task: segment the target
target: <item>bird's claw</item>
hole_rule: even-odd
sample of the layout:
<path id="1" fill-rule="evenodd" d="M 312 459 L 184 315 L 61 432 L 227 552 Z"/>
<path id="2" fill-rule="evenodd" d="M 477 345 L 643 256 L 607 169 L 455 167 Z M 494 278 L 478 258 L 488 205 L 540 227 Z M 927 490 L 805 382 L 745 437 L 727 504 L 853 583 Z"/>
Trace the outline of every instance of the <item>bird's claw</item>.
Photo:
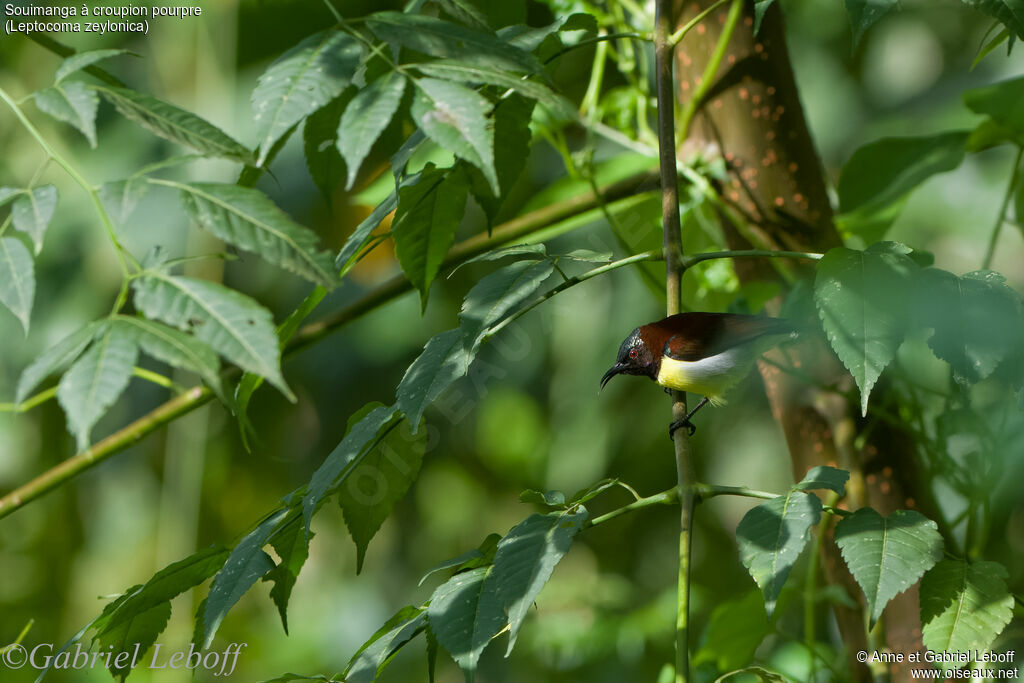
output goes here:
<path id="1" fill-rule="evenodd" d="M 669 436 L 670 440 L 674 440 L 674 434 L 679 428 L 686 427 L 689 436 L 693 436 L 697 428 L 686 417 L 672 422 L 669 427 Z"/>

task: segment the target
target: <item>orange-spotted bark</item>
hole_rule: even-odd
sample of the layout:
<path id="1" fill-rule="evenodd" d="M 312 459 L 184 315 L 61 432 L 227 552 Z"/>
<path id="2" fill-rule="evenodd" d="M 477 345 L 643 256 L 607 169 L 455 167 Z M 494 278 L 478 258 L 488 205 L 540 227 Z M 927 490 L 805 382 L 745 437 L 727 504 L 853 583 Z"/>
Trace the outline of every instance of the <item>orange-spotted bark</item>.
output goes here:
<path id="1" fill-rule="evenodd" d="M 745 3 L 744 14 L 733 34 L 717 74 L 707 89 L 679 153 L 685 158 L 697 154 L 724 158 L 729 178 L 717 188 L 725 202 L 742 218 L 742 232 L 723 216 L 722 223 L 731 249 L 770 248 L 784 250 L 823 252 L 842 243 L 835 228 L 822 166 L 806 123 L 785 41 L 783 17 L 777 5 L 768 8 L 757 36 L 754 32 L 753 3 Z M 919 487 L 914 479 L 913 442 L 897 429 L 860 419 L 858 409 L 843 394 L 853 388 L 852 380 L 821 338 L 770 354 L 760 368 L 772 409 L 786 436 L 795 478 L 799 480 L 809 468 L 826 463 L 852 472 L 842 506 L 853 509 L 869 504 L 884 515 L 898 508 L 919 506 L 912 493 Z M 727 7 L 720 8 L 689 32 L 676 49 L 677 95 L 684 106 L 700 88 L 709 59 L 725 26 Z M 878 635 L 892 651 L 908 653 L 922 648 L 916 586 L 889 604 Z M 862 610 L 835 605 L 833 610 L 845 644 L 854 681 L 871 681 L 869 669 L 854 658 L 856 651 L 870 649 Z M 823 545 L 822 565 L 828 581 L 844 586 L 852 599 L 863 602 L 862 594 L 850 575 L 831 537 Z M 736 260 L 735 267 L 741 281 L 777 280 L 780 274 L 768 260 Z M 676 24 L 682 26 L 714 0 L 676 0 Z M 807 280 L 814 277 L 809 265 L 787 261 L 787 270 Z M 867 444 L 858 450 L 854 439 L 868 429 Z M 897 680 L 908 677 L 908 671 L 896 668 L 891 672 Z M 794 368 L 798 373 L 784 372 L 779 366 Z"/>

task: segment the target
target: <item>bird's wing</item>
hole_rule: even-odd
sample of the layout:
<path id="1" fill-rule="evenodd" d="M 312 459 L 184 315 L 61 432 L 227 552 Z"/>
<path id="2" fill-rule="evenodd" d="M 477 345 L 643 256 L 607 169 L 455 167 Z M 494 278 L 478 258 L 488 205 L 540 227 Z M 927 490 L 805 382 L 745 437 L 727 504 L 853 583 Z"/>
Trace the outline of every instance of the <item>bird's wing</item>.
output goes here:
<path id="1" fill-rule="evenodd" d="M 670 336 L 663 348 L 663 354 L 675 360 L 694 361 L 720 353 L 730 348 L 751 342 L 764 336 L 788 334 L 793 328 L 787 321 L 775 318 L 738 315 L 720 314 L 713 317 L 709 316 L 700 319 L 691 317 L 687 320 L 697 324 L 687 325 L 687 330 L 680 329 Z"/>

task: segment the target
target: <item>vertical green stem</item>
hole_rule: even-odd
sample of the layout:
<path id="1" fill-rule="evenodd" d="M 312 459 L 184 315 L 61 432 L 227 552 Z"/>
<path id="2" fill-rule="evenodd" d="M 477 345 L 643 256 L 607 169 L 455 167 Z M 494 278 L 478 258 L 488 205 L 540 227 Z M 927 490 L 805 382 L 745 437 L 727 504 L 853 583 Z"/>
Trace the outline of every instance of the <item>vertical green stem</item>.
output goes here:
<path id="1" fill-rule="evenodd" d="M 657 0 L 654 45 L 658 118 L 659 154 L 662 189 L 662 208 L 666 270 L 667 313 L 671 315 L 681 311 L 681 279 L 685 268 L 682 261 L 681 226 L 680 222 L 674 117 L 673 46 L 670 39 L 673 23 L 672 0 Z M 689 451 L 689 438 L 685 429 L 675 431 L 674 444 L 680 504 L 679 562 L 675 643 L 675 683 L 686 683 L 689 679 L 689 616 L 692 525 L 695 498 L 693 469 Z M 672 412 L 674 421 L 686 415 L 685 392 L 672 391 Z"/>
<path id="2" fill-rule="evenodd" d="M 1024 157 L 1024 147 L 1019 147 L 1016 154 L 1009 184 L 999 209 L 982 265 L 982 269 L 988 269 L 991 265 L 999 235 L 1003 224 L 1005 220 L 1007 210 L 1019 177 L 1021 162 Z"/>

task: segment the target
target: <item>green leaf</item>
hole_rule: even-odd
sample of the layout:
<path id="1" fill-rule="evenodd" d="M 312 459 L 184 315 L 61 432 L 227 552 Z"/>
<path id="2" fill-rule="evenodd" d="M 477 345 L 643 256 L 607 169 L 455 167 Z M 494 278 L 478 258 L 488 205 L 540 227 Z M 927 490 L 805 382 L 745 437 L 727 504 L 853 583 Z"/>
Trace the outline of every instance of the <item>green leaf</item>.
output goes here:
<path id="1" fill-rule="evenodd" d="M 27 336 L 35 289 L 34 265 L 31 254 L 18 238 L 4 237 L 0 239 L 0 302 L 10 310 L 20 321 Z"/>
<path id="2" fill-rule="evenodd" d="M 867 29 L 898 3 L 898 0 L 845 0 L 846 9 L 849 17 L 853 33 L 853 46 L 856 47 L 864 33 Z"/>
<path id="3" fill-rule="evenodd" d="M 22 373 L 19 379 L 16 395 L 16 403 L 22 403 L 37 386 L 50 375 L 61 371 L 78 358 L 85 349 L 89 343 L 106 323 L 102 322 L 91 322 L 82 328 L 70 334 L 35 358 Z"/>
<path id="4" fill-rule="evenodd" d="M 104 652 L 104 660 L 111 675 L 124 681 L 132 670 L 131 665 L 135 657 L 141 658 L 150 649 L 167 626 L 171 613 L 171 602 L 162 602 L 141 613 L 121 622 L 117 627 L 106 630 L 95 638 L 98 643 L 98 649 Z"/>
<path id="5" fill-rule="evenodd" d="M 124 226 L 140 200 L 144 197 L 150 186 L 144 178 L 133 177 L 123 180 L 109 182 L 102 185 L 98 191 L 101 202 L 113 221 Z"/>
<path id="6" fill-rule="evenodd" d="M 367 17 L 367 25 L 381 40 L 436 57 L 449 58 L 506 71 L 521 73 L 541 73 L 542 67 L 532 55 L 502 40 L 492 33 L 468 28 L 426 15 L 408 14 L 389 11 L 372 14 Z"/>
<path id="7" fill-rule="evenodd" d="M 497 545 L 501 538 L 499 534 L 492 533 L 488 535 L 478 547 L 456 557 L 443 561 L 430 569 L 422 576 L 418 585 L 422 585 L 434 573 L 448 569 L 452 569 L 456 573 L 463 571 L 493 564 L 493 560 Z"/>
<path id="8" fill-rule="evenodd" d="M 303 566 L 308 558 L 309 550 L 309 542 L 315 534 L 310 533 L 308 537 L 303 532 L 301 517 L 297 516 L 285 525 L 278 528 L 270 538 L 271 544 L 281 559 L 277 566 L 264 577 L 263 581 L 273 581 L 274 585 L 270 592 L 271 598 L 277 607 L 285 633 L 288 634 L 287 609 L 292 589 Z"/>
<path id="9" fill-rule="evenodd" d="M 307 492 L 303 498 L 302 503 L 306 532 L 308 536 L 312 516 L 330 494 L 346 483 L 346 479 L 360 464 L 369 450 L 368 446 L 378 438 L 378 433 L 388 428 L 394 428 L 395 423 L 391 421 L 397 409 L 393 406 L 386 407 L 378 403 L 369 403 L 350 418 L 348 431 L 345 436 L 314 473 L 308 485 Z"/>
<path id="10" fill-rule="evenodd" d="M 335 265 L 343 275 L 355 264 L 354 258 L 368 242 L 373 231 L 377 228 L 387 215 L 396 209 L 398 202 L 396 193 L 391 193 L 360 223 L 346 241 L 335 260 Z"/>
<path id="11" fill-rule="evenodd" d="M 968 143 L 968 149 L 972 151 L 980 151 L 1005 142 L 1009 142 L 1020 146 L 1024 140 L 1024 108 L 1021 104 L 1021 99 L 1024 95 L 1024 78 L 1015 78 L 964 92 L 963 99 L 965 105 L 973 111 L 986 117 L 973 132 Z"/>
<path id="12" fill-rule="evenodd" d="M 917 267 L 906 254 L 907 249 L 894 243 L 879 243 L 862 252 L 840 247 L 830 250 L 819 263 L 814 288 L 814 298 L 830 345 L 853 376 L 860 390 L 862 413 L 866 415 L 870 392 L 881 373 L 893 358 L 904 337 L 910 311 L 907 293 L 910 275 Z"/>
<path id="13" fill-rule="evenodd" d="M 389 124 L 400 104 L 406 88 L 406 77 L 397 71 L 392 71 L 360 90 L 346 108 L 337 129 L 337 148 L 347 164 L 348 174 L 346 189 L 351 189 L 357 177 L 359 168 L 377 139 Z"/>
<path id="14" fill-rule="evenodd" d="M 835 540 L 853 576 L 864 592 L 868 605 L 871 628 L 878 619 L 885 606 L 891 599 L 911 586 L 942 558 L 943 541 L 936 524 L 916 511 L 898 510 L 885 517 L 870 508 L 863 508 L 843 519 L 835 526 Z"/>
<path id="15" fill-rule="evenodd" d="M 850 476 L 850 472 L 829 466 L 816 466 L 810 470 L 802 480 L 794 486 L 795 489 L 808 491 L 818 489 L 826 489 L 834 491 L 841 497 L 845 495 L 845 485 Z"/>
<path id="16" fill-rule="evenodd" d="M 939 652 L 953 652 L 970 653 L 987 650 L 1013 617 L 1014 599 L 1006 587 L 1007 571 L 1000 563 L 988 561 L 967 562 L 963 560 L 944 559 L 925 574 L 920 586 L 920 601 L 923 642 L 928 649 Z"/>
<path id="17" fill-rule="evenodd" d="M 173 367 L 185 369 L 197 373 L 222 401 L 228 404 L 228 397 L 224 394 L 219 375 L 220 365 L 216 352 L 197 338 L 165 325 L 144 318 L 119 315 L 114 318 L 113 325 L 122 329 L 150 356 Z"/>
<path id="18" fill-rule="evenodd" d="M 1009 30 L 1004 28 L 993 37 L 984 45 L 980 47 L 974 59 L 970 68 L 973 71 L 981 61 L 997 47 L 1008 40 L 1010 36 Z M 996 27 L 994 25 L 986 36 Z"/>
<path id="19" fill-rule="evenodd" d="M 990 271 L 980 271 L 959 277 L 942 270 L 931 268 L 921 271 L 915 284 L 915 310 L 921 325 L 933 328 L 935 332 L 928 342 L 937 357 L 949 363 L 958 382 L 965 384 L 976 382 L 991 375 L 1002 360 L 1021 346 L 1024 336 L 1020 319 L 1018 295 L 1006 285 L 1003 277 Z"/>
<path id="20" fill-rule="evenodd" d="M 473 3 L 468 0 L 433 0 L 435 4 L 448 14 L 462 23 L 474 29 L 485 31 L 491 31 L 486 17 Z"/>
<path id="21" fill-rule="evenodd" d="M 487 216 L 489 228 L 496 223 L 513 187 L 525 167 L 532 136 L 530 122 L 534 107 L 534 102 L 517 95 L 512 95 L 501 100 L 494 110 L 494 124 L 495 170 L 502 193 L 496 194 L 483 173 L 474 166 L 465 164 L 470 173 L 471 187 L 475 199 Z"/>
<path id="22" fill-rule="evenodd" d="M 485 647 L 506 625 L 505 613 L 495 591 L 495 582 L 491 578 L 493 567 L 482 567 L 470 571 L 457 574 L 436 589 L 431 597 L 427 612 L 430 626 L 441 646 L 445 648 L 463 670 L 469 683 L 474 680 L 478 661 Z"/>
<path id="23" fill-rule="evenodd" d="M 93 426 L 122 393 L 129 383 L 138 354 L 138 347 L 133 338 L 122 329 L 114 326 L 106 326 L 99 332 L 90 348 L 72 365 L 59 382 L 57 397 L 67 416 L 69 431 L 76 436 L 78 450 L 84 450 L 89 444 L 90 433 Z"/>
<path id="24" fill-rule="evenodd" d="M 232 184 L 202 183 L 185 184 L 161 181 L 180 190 L 183 203 L 190 216 L 196 223 L 216 236 L 236 246 L 256 253 L 269 262 L 299 275 L 330 290 L 336 286 L 339 280 L 334 268 L 333 257 L 327 252 L 318 251 L 319 239 L 314 232 L 296 222 L 260 191 Z"/>
<path id="25" fill-rule="evenodd" d="M 369 543 L 389 515 L 396 502 L 402 498 L 418 475 L 426 449 L 427 441 L 426 431 L 419 431 L 418 435 L 400 425 L 384 435 L 362 458 L 361 462 L 347 474 L 345 484 L 339 489 L 339 502 L 343 511 L 345 522 L 357 548 L 357 575 L 361 570 Z"/>
<path id="26" fill-rule="evenodd" d="M 252 164 L 252 155 L 247 149 L 217 127 L 197 115 L 147 95 L 127 89 L 107 86 L 93 86 L 125 117 L 158 136 L 194 150 L 206 156 L 220 157 L 246 164 Z"/>
<path id="27" fill-rule="evenodd" d="M 755 36 L 759 34 L 760 28 L 765 14 L 768 9 L 775 0 L 754 0 L 754 10 L 755 14 L 753 31 Z"/>
<path id="28" fill-rule="evenodd" d="M 519 497 L 520 502 L 550 507 L 565 507 L 566 503 L 566 497 L 564 492 L 556 490 L 551 490 L 543 492 L 537 490 L 529 489 L 522 492 Z"/>
<path id="29" fill-rule="evenodd" d="M 420 291 L 422 308 L 425 309 L 430 288 L 454 239 L 465 210 L 468 181 L 460 168 L 444 172 L 428 166 L 414 184 L 399 188 L 398 203 L 392 226 L 392 235 L 398 260 L 408 279 Z"/>
<path id="30" fill-rule="evenodd" d="M 762 597 L 758 591 L 752 590 L 741 597 L 729 600 L 715 607 L 712 613 L 700 645 L 693 658 L 693 666 L 697 667 L 706 662 L 713 663 L 718 671 L 733 671 L 751 663 L 757 648 L 770 631 Z"/>
<path id="31" fill-rule="evenodd" d="M 761 589 L 764 596 L 766 613 L 771 616 L 782 588 L 795 562 L 810 539 L 810 530 L 818 523 L 821 512 L 821 502 L 815 495 L 793 490 L 783 496 L 779 496 L 753 508 L 745 514 L 737 528 L 737 537 L 742 562 Z"/>
<path id="32" fill-rule="evenodd" d="M 867 244 L 882 238 L 888 228 L 901 211 L 906 195 L 931 176 L 952 170 L 961 164 L 970 132 L 958 131 L 917 137 L 901 138 L 884 138 L 859 148 L 842 169 L 838 186 L 840 216 L 836 217 L 842 231 L 862 237 Z"/>
<path id="33" fill-rule="evenodd" d="M 456 268 L 452 269 L 449 276 L 464 266 L 474 263 L 498 260 L 510 256 L 524 256 L 531 257 L 535 260 L 547 257 L 546 246 L 542 243 L 536 244 L 525 244 L 502 247 L 490 250 L 476 256 L 460 263 Z"/>
<path id="34" fill-rule="evenodd" d="M 58 199 L 58 191 L 54 185 L 45 185 L 23 191 L 14 201 L 11 212 L 14 228 L 28 234 L 34 243 L 36 255 L 41 251 L 45 232 L 55 211 Z"/>
<path id="35" fill-rule="evenodd" d="M 467 344 L 475 355 L 476 350 L 490 326 L 496 323 L 531 296 L 552 273 L 554 268 L 550 261 L 532 261 L 524 260 L 507 265 L 481 279 L 467 294 L 459 314 L 460 326 L 464 333 Z"/>
<path id="36" fill-rule="evenodd" d="M 410 424 L 418 426 L 424 411 L 441 393 L 459 378 L 465 375 L 474 355 L 465 347 L 463 332 L 458 328 L 437 334 L 428 341 L 423 351 L 406 371 L 397 389 L 397 408 L 408 417 Z"/>
<path id="37" fill-rule="evenodd" d="M 510 89 L 549 108 L 558 118 L 571 120 L 577 117 L 577 110 L 565 97 L 556 93 L 546 85 L 503 70 L 463 60 L 438 60 L 429 62 L 423 62 L 412 65 L 425 76 L 472 85 L 487 85 Z"/>
<path id="38" fill-rule="evenodd" d="M 963 0 L 964 4 L 974 8 L 1002 22 L 1018 38 L 1024 39 L 1024 1 L 1020 0 Z"/>
<path id="39" fill-rule="evenodd" d="M 252 95 L 252 102 L 260 152 L 256 165 L 262 166 L 275 142 L 288 130 L 341 94 L 351 81 L 362 56 L 363 48 L 356 39 L 339 30 L 332 29 L 308 37 L 276 60 L 260 77 Z"/>
<path id="40" fill-rule="evenodd" d="M 59 84 L 37 91 L 33 95 L 36 104 L 39 109 L 60 121 L 70 124 L 84 135 L 92 148 L 96 148 L 97 142 L 96 138 L 95 119 L 99 104 L 99 98 L 95 91 L 81 82 L 76 81 L 63 84 Z"/>
<path id="41" fill-rule="evenodd" d="M 75 72 L 83 69 L 99 61 L 122 54 L 129 54 L 128 50 L 118 49 L 100 49 L 85 52 L 81 52 L 70 56 L 63 61 L 56 71 L 54 81 L 58 83 L 68 76 Z"/>
<path id="42" fill-rule="evenodd" d="M 495 195 L 500 194 L 501 190 L 495 168 L 493 121 L 489 118 L 493 105 L 489 100 L 473 90 L 452 82 L 429 78 L 416 80 L 416 87 L 411 110 L 412 116 L 420 129 L 433 141 L 481 170 Z"/>
<path id="43" fill-rule="evenodd" d="M 293 401 L 294 397 L 285 383 L 280 370 L 280 353 L 271 313 L 245 295 L 215 283 L 153 271 L 147 271 L 143 275 L 132 280 L 135 304 L 147 317 L 161 320 L 193 334 L 223 356 L 243 369 L 265 377 Z"/>
<path id="44" fill-rule="evenodd" d="M 350 661 L 343 675 L 344 683 L 373 683 L 395 653 L 413 638 L 425 629 L 427 624 L 427 615 L 423 609 L 411 606 L 405 606 L 394 615 L 363 644 Z"/>
<path id="45" fill-rule="evenodd" d="M 513 528 L 498 544 L 492 573 L 497 596 L 508 616 L 510 636 L 506 656 L 513 650 L 521 624 L 537 596 L 550 577 L 555 566 L 568 551 L 574 537 L 580 530 L 588 515 L 585 507 L 579 506 L 575 509 L 543 515 L 534 514 Z"/>
<path id="46" fill-rule="evenodd" d="M 200 550 L 186 558 L 173 563 L 158 572 L 143 585 L 126 591 L 118 600 L 96 631 L 98 638 L 116 632 L 128 623 L 156 607 L 165 604 L 169 606 L 170 600 L 184 592 L 200 584 L 213 575 L 223 566 L 229 555 L 229 551 L 221 547 L 213 546 Z"/>
<path id="47" fill-rule="evenodd" d="M 347 88 L 340 95 L 308 117 L 303 128 L 304 152 L 307 166 L 311 176 L 330 208 L 333 193 L 337 187 L 346 177 L 346 165 L 337 148 L 338 127 L 342 115 L 354 95 L 354 88 Z"/>
<path id="48" fill-rule="evenodd" d="M 275 568 L 274 562 L 262 549 L 277 526 L 292 512 L 288 509 L 280 509 L 267 517 L 251 532 L 241 539 L 233 549 L 214 579 L 202 613 L 202 629 L 201 644 L 203 649 L 209 648 L 218 629 L 227 613 L 249 589 L 262 577 Z"/>
<path id="49" fill-rule="evenodd" d="M 558 258 L 564 258 L 591 263 L 610 263 L 613 259 L 613 252 L 599 252 L 594 250 L 582 249 L 577 249 L 562 255 L 557 255 Z"/>

